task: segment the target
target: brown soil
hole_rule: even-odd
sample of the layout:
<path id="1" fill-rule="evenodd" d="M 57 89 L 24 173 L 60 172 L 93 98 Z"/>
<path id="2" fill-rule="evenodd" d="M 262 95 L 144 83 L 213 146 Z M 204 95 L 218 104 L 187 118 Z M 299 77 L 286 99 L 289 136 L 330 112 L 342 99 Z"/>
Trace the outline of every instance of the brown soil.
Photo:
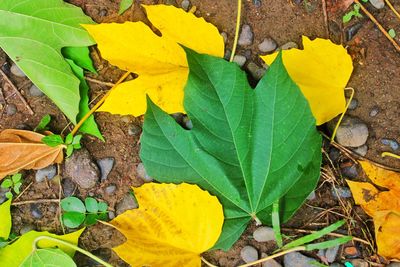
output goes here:
<path id="1" fill-rule="evenodd" d="M 381 144 L 380 138 L 390 138 L 400 140 L 399 135 L 400 131 L 396 122 L 400 112 L 400 92 L 398 88 L 400 84 L 400 55 L 368 18 L 355 19 L 344 29 L 340 19 L 344 12 L 336 9 L 337 1 L 328 1 L 329 38 L 336 42 L 347 45 L 354 59 L 354 72 L 349 85 L 356 90 L 355 98 L 360 102 L 356 110 L 348 112 L 359 117 L 369 125 L 370 135 L 367 144 L 369 148 L 366 158 L 394 167 L 400 168 L 400 161 L 381 157 L 381 152 L 391 150 Z M 136 167 L 140 160 L 138 156 L 140 131 L 142 120 L 138 118 L 98 113 L 96 119 L 105 138 L 105 143 L 90 137 L 85 137 L 83 143 L 94 158 L 114 157 L 116 163 L 107 180 L 91 190 L 77 192 L 76 196 L 83 198 L 89 195 L 106 201 L 113 210 L 116 203 L 130 190 L 130 186 L 139 186 L 144 182 L 136 177 Z M 263 1 L 259 8 L 251 0 L 244 0 L 242 22 L 251 25 L 255 37 L 252 45 L 245 48 L 239 47 L 238 54 L 247 55 L 255 62 L 261 65 L 257 45 L 266 37 L 272 37 L 280 45 L 290 41 L 300 43 L 301 35 L 327 38 L 327 28 L 324 21 L 322 1 L 310 0 L 297 4 L 290 1 Z M 341 218 L 354 218 L 353 222 L 348 221 L 348 233 L 372 241 L 372 222 L 359 207 L 355 207 L 351 199 L 338 201 L 332 197 L 331 191 L 333 186 L 345 185 L 339 169 L 345 165 L 352 164 L 342 153 L 331 165 L 327 159 L 323 171 L 332 175 L 323 176 L 316 192 L 317 198 L 303 206 L 300 212 L 282 227 L 294 229 L 283 233 L 292 236 L 301 235 L 300 229 L 319 229 Z M 34 111 L 34 115 L 30 115 L 24 105 L 3 82 L 3 92 L 7 102 L 17 105 L 18 113 L 10 117 L 3 113 L 0 118 L 0 130 L 11 128 L 34 128 L 44 114 L 50 114 L 55 118 L 50 127 L 55 132 L 60 132 L 69 125 L 66 119 L 47 97 L 30 97 L 25 93 L 31 84 L 27 79 L 15 77 L 6 72 L 21 91 Z M 197 7 L 196 15 L 202 16 L 228 34 L 227 48 L 231 49 L 236 17 L 236 1 L 228 0 L 192 0 L 191 3 Z M 57 203 L 44 203 L 39 206 L 44 216 L 39 220 L 32 217 L 29 204 L 14 206 L 12 210 L 13 220 L 13 231 L 18 233 L 23 225 L 32 224 L 36 230 L 46 230 L 61 233 L 60 223 L 55 213 L 59 212 Z M 122 16 L 117 16 L 119 1 L 107 0 L 70 0 L 69 2 L 79 6 L 97 22 L 106 22 L 145 19 L 144 14 L 137 5 Z M 99 224 L 87 229 L 82 236 L 80 243 L 82 247 L 108 258 L 110 254 L 109 248 L 123 242 L 124 238 L 115 231 L 106 226 Z M 259 244 L 251 238 L 255 226 L 251 225 L 231 250 L 227 252 L 217 251 L 206 253 L 205 257 L 213 263 L 222 266 L 234 266 L 241 263 L 239 252 L 242 246 L 249 244 L 255 246 L 260 252 L 271 253 L 275 248 L 273 243 Z M 30 186 L 18 201 L 58 198 L 59 186 L 58 182 L 46 183 L 35 183 L 33 172 L 26 171 L 23 189 Z M 94 48 L 91 52 L 100 75 L 92 78 L 109 82 L 115 82 L 122 72 L 99 58 L 99 54 Z M 393 28 L 400 33 L 400 25 L 391 11 L 387 7 L 379 11 L 367 5 L 370 10 L 386 28 Z M 375 250 L 363 244 L 355 243 L 361 254 L 360 257 L 373 262 L 379 262 Z M 92 99 L 102 95 L 109 87 L 90 82 Z M 346 30 L 356 24 L 360 25 L 362 29 L 350 40 L 346 40 Z M 117 192 L 111 196 L 104 194 L 104 188 L 110 184 L 117 184 Z M 0 52 L 0 63 L 6 71 L 11 62 L 4 54 Z M 113 253 L 110 262 L 118 267 L 125 264 Z M 90 265 L 83 256 L 78 256 L 80 266 Z M 379 107 L 379 113 L 373 118 L 369 114 L 373 107 Z M 139 1 L 146 4 L 172 2 L 171 0 L 161 1 Z M 129 135 L 128 130 L 134 126 L 138 130 L 136 135 Z M 396 9 L 400 10 L 400 2 L 394 1 Z M 333 149 L 327 146 L 325 150 L 329 152 Z M 318 259 L 315 253 L 308 254 Z"/>

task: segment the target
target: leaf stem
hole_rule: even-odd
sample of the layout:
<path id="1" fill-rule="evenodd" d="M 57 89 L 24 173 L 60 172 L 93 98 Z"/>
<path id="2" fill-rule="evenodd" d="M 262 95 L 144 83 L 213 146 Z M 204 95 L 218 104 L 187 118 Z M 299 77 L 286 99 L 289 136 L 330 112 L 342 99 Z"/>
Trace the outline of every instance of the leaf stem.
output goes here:
<path id="1" fill-rule="evenodd" d="M 242 2 L 243 1 L 239 0 L 237 2 L 237 16 L 236 23 L 235 34 L 234 41 L 230 58 L 230 60 L 228 61 L 232 62 L 235 54 L 236 52 L 239 35 L 240 24 L 241 16 L 241 12 Z"/>
<path id="2" fill-rule="evenodd" d="M 398 19 L 400 19 L 400 15 L 396 10 L 389 0 L 385 0 L 386 3 L 393 12 L 394 12 Z"/>
<path id="3" fill-rule="evenodd" d="M 72 135 L 75 135 L 78 131 L 79 129 L 88 118 L 103 104 L 106 99 L 116 87 L 126 79 L 130 73 L 128 70 L 103 97 L 97 102 L 95 106 L 93 106 L 91 110 L 87 113 L 85 115 L 76 125 L 71 132 Z"/>
<path id="4" fill-rule="evenodd" d="M 278 246 L 280 249 L 283 245 L 281 230 L 280 225 L 279 203 L 279 198 L 277 201 L 273 203 L 272 214 L 272 224 L 275 237 Z"/>
<path id="5" fill-rule="evenodd" d="M 304 246 L 300 246 L 291 249 L 279 252 L 270 256 L 268 256 L 259 260 L 245 264 L 237 266 L 240 267 L 246 267 L 251 266 L 268 261 L 269 260 L 279 257 L 292 252 L 299 251 L 305 251 L 306 249 L 306 247 Z"/>
<path id="6" fill-rule="evenodd" d="M 383 157 L 387 157 L 386 156 L 392 157 L 398 159 L 400 159 L 400 155 L 397 155 L 393 153 L 388 152 L 384 152 L 380 155 Z"/>
<path id="7" fill-rule="evenodd" d="M 37 243 L 41 240 L 46 239 L 54 242 L 59 243 L 63 245 L 71 248 L 89 257 L 99 263 L 107 267 L 113 267 L 113 266 L 87 251 L 75 245 L 65 241 L 55 238 L 47 236 L 40 236 L 36 238 L 33 243 L 33 249 L 36 250 L 37 248 Z"/>
<path id="8" fill-rule="evenodd" d="M 330 141 L 333 142 L 336 135 L 337 131 L 344 116 L 347 111 L 350 104 L 354 96 L 355 91 L 354 88 L 349 87 L 344 89 L 345 90 L 350 90 L 351 92 L 351 94 L 347 104 L 346 104 L 344 112 L 341 115 L 335 127 L 331 138 Z"/>

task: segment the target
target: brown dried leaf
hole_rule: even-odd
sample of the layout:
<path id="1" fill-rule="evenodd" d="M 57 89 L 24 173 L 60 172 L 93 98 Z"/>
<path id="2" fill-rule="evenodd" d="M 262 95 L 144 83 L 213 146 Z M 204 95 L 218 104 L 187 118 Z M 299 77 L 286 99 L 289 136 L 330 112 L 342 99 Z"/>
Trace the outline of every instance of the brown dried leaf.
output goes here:
<path id="1" fill-rule="evenodd" d="M 48 166 L 54 163 L 61 163 L 63 159 L 63 150 L 64 146 L 62 145 L 55 147 L 51 147 L 43 143 L 41 140 L 44 136 L 35 132 L 22 130 L 6 129 L 0 133 L 0 179 L 1 179 L 10 174 L 16 173 L 23 169 L 40 169 Z"/>

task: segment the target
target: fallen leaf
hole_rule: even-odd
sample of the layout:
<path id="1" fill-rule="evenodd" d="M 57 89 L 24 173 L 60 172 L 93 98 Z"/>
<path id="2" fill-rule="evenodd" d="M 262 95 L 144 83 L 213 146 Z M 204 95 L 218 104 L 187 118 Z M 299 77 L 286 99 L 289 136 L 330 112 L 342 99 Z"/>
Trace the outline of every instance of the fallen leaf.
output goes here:
<path id="1" fill-rule="evenodd" d="M 34 132 L 22 130 L 6 129 L 0 133 L 0 180 L 8 175 L 16 173 L 23 169 L 41 169 L 55 163 L 61 163 L 63 159 L 63 145 L 52 147 L 48 146 L 41 141 L 44 135 Z"/>
<path id="2" fill-rule="evenodd" d="M 280 200 L 282 221 L 287 221 L 300 206 L 315 187 L 320 175 L 321 151 L 321 137 L 315 126 L 315 121 L 308 104 L 296 84 L 291 80 L 284 67 L 280 55 L 254 90 L 250 87 L 245 73 L 234 63 L 230 63 L 223 59 L 201 54 L 188 50 L 187 57 L 190 68 L 189 78 L 185 90 L 185 108 L 194 128 L 190 130 L 184 129 L 170 116 L 149 100 L 148 110 L 145 115 L 141 145 L 140 156 L 149 175 L 159 182 L 178 183 L 183 182 L 194 183 L 218 197 L 224 207 L 225 222 L 221 236 L 215 248 L 229 249 L 240 236 L 252 219 L 259 220 L 266 225 L 271 223 L 272 204 Z"/>
<path id="3" fill-rule="evenodd" d="M 352 193 L 356 204 L 361 205 L 365 212 L 374 219 L 375 233 L 379 254 L 390 259 L 400 259 L 400 232 L 399 228 L 400 222 L 400 173 L 383 169 L 372 164 L 366 161 L 360 161 L 360 164 L 372 183 L 362 182 L 347 181 Z M 375 185 L 386 189 L 382 191 L 373 185 Z"/>
<path id="4" fill-rule="evenodd" d="M 78 231 L 64 235 L 60 235 L 52 234 L 46 231 L 44 232 L 30 231 L 19 237 L 16 241 L 9 245 L 5 247 L 0 249 L 0 266 L 15 267 L 19 267 L 24 261 L 30 255 L 32 251 L 32 245 L 35 239 L 40 236 L 47 236 L 55 238 L 72 243 L 77 246 L 78 240 L 84 229 L 77 230 Z M 37 245 L 41 248 L 52 248 L 56 247 L 60 249 L 71 257 L 73 257 L 75 250 L 68 247 L 57 242 L 46 240 L 40 240 Z"/>
<path id="5" fill-rule="evenodd" d="M 139 207 L 138 209 L 128 210 L 114 219 L 111 224 L 128 238 L 125 243 L 112 249 L 131 266 L 166 266 L 175 267 L 188 266 L 201 266 L 200 254 L 212 247 L 219 237 L 224 219 L 222 207 L 217 198 L 202 190 L 197 185 L 183 184 L 163 184 L 149 183 L 137 188 L 133 188 Z"/>
<path id="6" fill-rule="evenodd" d="M 11 199 L 8 200 L 0 205 L 0 216 L 1 220 L 0 227 L 0 238 L 7 240 L 9 236 L 11 229 L 12 223 L 10 209 L 11 203 Z"/>
<path id="7" fill-rule="evenodd" d="M 61 250 L 56 248 L 50 248 L 46 249 L 38 249 L 34 250 L 30 256 L 23 261 L 19 267 L 76 267 L 76 265 L 72 258 L 65 253 Z"/>
<path id="8" fill-rule="evenodd" d="M 158 105 L 164 110 L 169 113 L 184 112 L 183 101 L 183 89 L 186 83 L 189 71 L 184 50 L 180 45 L 187 47 L 200 53 L 223 57 L 224 53 L 224 46 L 223 39 L 219 33 L 217 28 L 203 19 L 176 7 L 164 5 L 143 5 L 151 22 L 161 33 L 161 37 L 155 34 L 148 26 L 141 22 L 126 22 L 122 24 L 113 23 L 109 24 L 89 25 L 83 25 L 96 41 L 103 58 L 122 69 L 137 73 L 139 78 L 123 83 L 114 89 L 99 110 L 116 114 L 130 114 L 136 116 L 144 114 L 146 110 L 146 93 Z"/>
<path id="9" fill-rule="evenodd" d="M 303 50 L 298 49 L 282 50 L 284 64 L 290 76 L 293 80 L 300 88 L 310 105 L 313 114 L 316 119 L 318 126 L 332 119 L 338 115 L 344 112 L 346 102 L 344 94 L 344 90 L 350 78 L 353 68 L 352 61 L 346 50 L 343 46 L 334 44 L 329 40 L 318 38 L 312 41 L 307 37 L 303 35 Z M 270 55 L 260 56 L 268 65 L 272 63 L 277 56 L 277 52 Z"/>
<path id="10" fill-rule="evenodd" d="M 80 47 L 94 45 L 93 41 L 89 34 L 79 25 L 83 23 L 87 24 L 95 23 L 77 7 L 60 0 L 26 0 L 22 1 L 8 0 L 1 0 L 0 5 L 0 46 L 37 87 L 51 99 L 72 122 L 76 124 L 76 117 L 79 111 L 79 81 L 74 75 L 61 53 L 62 47 Z"/>

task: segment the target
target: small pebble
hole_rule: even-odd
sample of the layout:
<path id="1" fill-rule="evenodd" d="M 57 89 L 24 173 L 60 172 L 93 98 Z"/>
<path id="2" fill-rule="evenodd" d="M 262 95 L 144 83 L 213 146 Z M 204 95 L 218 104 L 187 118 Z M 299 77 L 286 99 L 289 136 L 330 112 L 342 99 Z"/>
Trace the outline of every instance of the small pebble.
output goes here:
<path id="1" fill-rule="evenodd" d="M 347 42 L 353 39 L 362 27 L 364 24 L 364 22 L 362 21 L 360 22 L 359 22 L 350 26 L 345 29 L 346 40 Z"/>
<path id="2" fill-rule="evenodd" d="M 139 163 L 137 166 L 136 171 L 139 178 L 146 182 L 152 182 L 153 180 L 153 178 L 148 175 L 143 163 Z"/>
<path id="3" fill-rule="evenodd" d="M 62 181 L 62 183 L 63 193 L 65 197 L 69 197 L 73 195 L 76 190 L 76 184 L 71 180 L 73 179 L 68 178 L 64 178 Z"/>
<path id="4" fill-rule="evenodd" d="M 389 264 L 385 267 L 400 267 L 400 262 L 393 262 Z"/>
<path id="5" fill-rule="evenodd" d="M 367 263 L 365 260 L 361 259 L 352 259 L 354 260 L 350 260 L 351 264 L 355 267 L 369 267 L 368 261 Z"/>
<path id="6" fill-rule="evenodd" d="M 242 27 L 241 32 L 239 36 L 238 43 L 241 46 L 248 46 L 252 44 L 254 36 L 251 28 L 250 25 L 246 24 L 245 23 Z"/>
<path id="7" fill-rule="evenodd" d="M 245 56 L 239 55 L 235 55 L 233 59 L 233 62 L 237 63 L 240 67 L 243 67 L 246 62 L 246 60 L 247 60 Z"/>
<path id="8" fill-rule="evenodd" d="M 284 257 L 284 266 L 287 267 L 314 267 L 316 266 L 311 263 L 316 261 L 315 260 L 315 259 L 307 257 L 302 254 L 298 252 L 290 252 L 292 253 L 285 254 Z"/>
<path id="9" fill-rule="evenodd" d="M 101 9 L 99 12 L 99 16 L 103 17 L 107 16 L 108 13 L 106 9 Z"/>
<path id="10" fill-rule="evenodd" d="M 250 73 L 254 79 L 259 80 L 262 78 L 266 71 L 267 70 L 263 68 L 258 66 L 258 65 L 252 62 L 250 62 L 247 66 L 247 68 Z"/>
<path id="11" fill-rule="evenodd" d="M 250 60 L 252 56 L 252 51 L 250 49 L 246 49 L 244 52 L 244 56 L 245 56 L 247 60 Z"/>
<path id="12" fill-rule="evenodd" d="M 120 117 L 121 121 L 125 123 L 131 123 L 133 119 L 132 116 L 128 115 L 124 115 Z"/>
<path id="13" fill-rule="evenodd" d="M 262 242 L 275 241 L 275 237 L 273 229 L 269 227 L 264 226 L 256 229 L 253 233 L 253 238 L 258 242 Z"/>
<path id="14" fill-rule="evenodd" d="M 385 4 L 384 0 L 369 0 L 369 1 L 375 8 L 380 9 L 384 8 Z"/>
<path id="15" fill-rule="evenodd" d="M 261 7 L 262 3 L 261 0 L 253 0 L 253 3 L 257 9 L 258 8 Z"/>
<path id="16" fill-rule="evenodd" d="M 341 155 L 340 150 L 336 149 L 338 148 L 332 147 L 331 146 L 329 153 L 329 158 L 333 161 L 337 161 L 339 159 L 340 155 Z"/>
<path id="17" fill-rule="evenodd" d="M 355 110 L 358 106 L 358 100 L 353 98 L 350 103 L 348 109 L 351 110 Z"/>
<path id="18" fill-rule="evenodd" d="M 23 130 L 30 130 L 28 131 L 32 130 L 32 126 L 31 128 L 29 125 L 22 123 L 23 124 L 18 124 L 16 127 L 16 129 Z"/>
<path id="19" fill-rule="evenodd" d="M 182 113 L 174 113 L 170 115 L 175 119 L 175 120 L 178 124 L 182 124 L 183 122 L 184 114 Z"/>
<path id="20" fill-rule="evenodd" d="M 355 258 L 360 256 L 359 250 L 356 247 L 352 246 L 348 246 L 350 247 L 345 247 L 344 250 L 344 256 L 347 258 Z"/>
<path id="21" fill-rule="evenodd" d="M 37 219 L 41 219 L 43 217 L 43 213 L 41 211 L 38 205 L 36 204 L 31 204 L 30 208 L 32 216 Z"/>
<path id="22" fill-rule="evenodd" d="M 185 9 L 183 10 L 188 11 L 191 3 L 190 2 L 189 0 L 183 0 L 181 4 L 182 9 Z"/>
<path id="23" fill-rule="evenodd" d="M 101 181 L 102 181 L 106 180 L 114 165 L 115 159 L 111 157 L 106 157 L 108 158 L 104 158 L 97 160 L 97 165 L 99 166 L 101 175 Z"/>
<path id="24" fill-rule="evenodd" d="M 366 155 L 368 151 L 368 147 L 367 145 L 363 145 L 363 146 L 352 149 L 352 151 L 356 153 L 361 156 L 365 156 Z"/>
<path id="25" fill-rule="evenodd" d="M 50 180 L 54 178 L 57 172 L 57 169 L 55 165 L 51 165 L 45 168 L 41 169 L 40 168 L 37 172 L 36 170 L 35 179 L 38 184 L 46 180 Z"/>
<path id="26" fill-rule="evenodd" d="M 129 193 L 125 195 L 121 201 L 117 203 L 116 208 L 116 214 L 119 215 L 126 211 L 127 210 L 138 208 L 138 206 L 137 202 L 134 197 L 130 194 Z"/>
<path id="27" fill-rule="evenodd" d="M 185 116 L 183 119 L 183 127 L 188 130 L 191 130 L 193 128 L 193 124 L 191 120 L 190 121 L 189 117 Z"/>
<path id="28" fill-rule="evenodd" d="M 35 97 L 39 97 L 44 95 L 44 94 L 36 85 L 32 85 L 29 89 L 29 95 Z"/>
<path id="29" fill-rule="evenodd" d="M 351 198 L 352 196 L 351 190 L 349 188 L 345 187 L 336 187 L 336 191 L 335 188 L 333 188 L 331 190 L 332 194 L 335 199 L 344 198 Z"/>
<path id="30" fill-rule="evenodd" d="M 17 113 L 17 109 L 16 105 L 12 104 L 7 104 L 6 109 L 6 113 L 8 116 L 12 116 L 16 114 Z"/>
<path id="31" fill-rule="evenodd" d="M 282 50 L 288 50 L 294 48 L 298 48 L 298 45 L 294 42 L 289 42 L 287 43 L 286 43 L 279 48 Z"/>
<path id="32" fill-rule="evenodd" d="M 274 259 L 272 259 L 267 261 L 266 261 L 262 263 L 262 267 L 281 267 L 283 266 Z M 268 256 L 266 253 L 262 253 L 261 256 L 261 258 L 264 258 Z"/>
<path id="33" fill-rule="evenodd" d="M 128 131 L 128 135 L 133 136 L 139 135 L 142 131 L 142 129 L 139 125 L 133 124 L 134 125 L 130 125 Z"/>
<path id="34" fill-rule="evenodd" d="M 113 211 L 109 211 L 108 214 L 109 219 L 111 220 L 115 218 L 115 213 Z"/>
<path id="35" fill-rule="evenodd" d="M 221 32 L 220 36 L 221 35 L 222 36 L 224 43 L 226 43 L 228 38 L 228 36 L 226 32 Z"/>
<path id="36" fill-rule="evenodd" d="M 264 53 L 274 52 L 273 51 L 277 49 L 277 44 L 273 39 L 269 38 L 265 38 L 258 46 L 259 50 Z"/>
<path id="37" fill-rule="evenodd" d="M 329 263 L 330 263 L 334 262 L 336 258 L 339 251 L 340 246 L 338 244 L 337 246 L 331 247 L 326 250 L 325 255 L 326 258 Z"/>
<path id="38" fill-rule="evenodd" d="M 105 188 L 105 193 L 109 195 L 111 195 L 115 192 L 117 187 L 115 187 L 117 186 L 113 184 L 108 186 Z"/>
<path id="39" fill-rule="evenodd" d="M 356 164 L 350 164 L 345 163 L 343 168 L 342 166 L 341 169 L 341 173 L 345 178 L 349 178 L 353 179 L 357 177 L 358 177 L 358 170 Z"/>
<path id="40" fill-rule="evenodd" d="M 252 262 L 258 260 L 258 252 L 254 247 L 250 246 L 246 246 L 242 248 L 240 252 L 240 255 L 243 261 L 247 263 Z"/>
<path id="41" fill-rule="evenodd" d="M 13 63 L 10 69 L 12 74 L 18 77 L 26 77 L 25 73 L 14 63 Z"/>
<path id="42" fill-rule="evenodd" d="M 394 151 L 398 150 L 400 145 L 399 144 L 396 140 L 384 138 L 382 140 L 381 138 L 381 143 L 386 146 L 390 146 L 393 151 L 394 149 Z"/>
<path id="43" fill-rule="evenodd" d="M 229 61 L 230 59 L 231 54 L 231 50 L 227 49 L 225 50 L 224 59 Z"/>
<path id="44" fill-rule="evenodd" d="M 365 144 L 367 140 L 369 133 L 367 125 L 362 121 L 359 118 L 350 116 L 345 116 L 337 130 L 336 137 L 337 142 L 343 146 L 354 147 L 359 147 Z"/>
<path id="45" fill-rule="evenodd" d="M 379 107 L 376 106 L 372 108 L 369 114 L 370 117 L 374 117 L 378 114 L 380 110 Z"/>
<path id="46" fill-rule="evenodd" d="M 307 198 L 308 201 L 312 201 L 316 199 L 316 195 L 315 191 L 312 191 Z"/>
<path id="47" fill-rule="evenodd" d="M 28 225 L 25 225 L 21 228 L 19 232 L 20 234 L 21 235 L 22 235 L 32 230 L 34 230 L 34 226 L 30 224 L 26 224 Z"/>

